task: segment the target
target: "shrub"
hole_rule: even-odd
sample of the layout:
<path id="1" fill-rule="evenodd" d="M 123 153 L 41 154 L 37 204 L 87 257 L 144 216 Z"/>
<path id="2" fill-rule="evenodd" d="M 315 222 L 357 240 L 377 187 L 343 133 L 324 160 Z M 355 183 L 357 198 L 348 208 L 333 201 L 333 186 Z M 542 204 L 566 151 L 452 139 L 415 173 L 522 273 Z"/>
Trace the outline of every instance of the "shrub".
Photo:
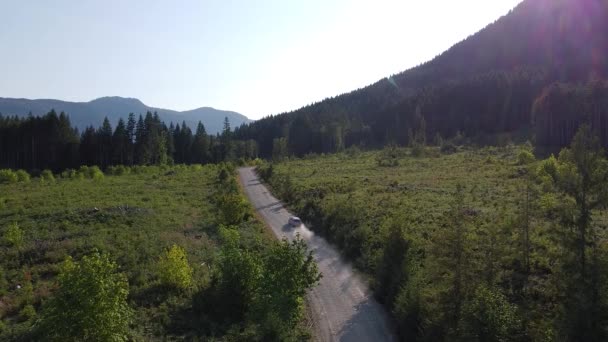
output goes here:
<path id="1" fill-rule="evenodd" d="M 189 166 L 192 171 L 199 172 L 203 170 L 203 165 L 199 164 L 193 164 Z"/>
<path id="2" fill-rule="evenodd" d="M 517 164 L 520 165 L 526 165 L 531 163 L 535 161 L 535 158 L 533 154 L 529 150 L 523 149 L 519 152 L 519 153 L 517 157 Z"/>
<path id="3" fill-rule="evenodd" d="M 547 176 L 554 180 L 557 180 L 558 172 L 558 164 L 557 160 L 553 154 L 550 157 L 540 162 L 540 163 L 537 169 L 537 176 L 540 178 Z"/>
<path id="4" fill-rule="evenodd" d="M 110 175 L 116 176 L 120 176 L 125 175 L 130 173 L 130 168 L 126 167 L 123 165 L 120 165 L 116 166 L 112 166 L 108 167 L 107 172 Z"/>
<path id="5" fill-rule="evenodd" d="M 104 178 L 104 173 L 100 170 L 98 166 L 91 166 L 93 167 L 89 167 L 90 177 L 91 179 L 95 180 L 99 180 Z"/>
<path id="6" fill-rule="evenodd" d="M 52 183 L 55 182 L 55 178 L 53 174 L 50 170 L 46 169 L 42 171 L 40 175 L 40 180 L 44 182 Z"/>
<path id="7" fill-rule="evenodd" d="M 399 156 L 399 152 L 395 146 L 387 146 L 377 155 L 376 160 L 378 166 L 387 167 L 395 167 L 399 165 L 399 161 L 398 160 Z"/>
<path id="8" fill-rule="evenodd" d="M 71 169 L 67 169 L 61 173 L 61 177 L 65 179 L 84 179 L 85 175 L 81 172 Z"/>
<path id="9" fill-rule="evenodd" d="M 33 305 L 29 304 L 25 306 L 24 307 L 19 313 L 20 318 L 25 321 L 28 321 L 32 319 L 36 316 L 36 311 Z"/>
<path id="10" fill-rule="evenodd" d="M 421 157 L 425 156 L 425 146 L 420 144 L 414 144 L 411 151 L 411 155 L 415 157 Z"/>
<path id="11" fill-rule="evenodd" d="M 354 145 L 349 147 L 343 152 L 349 157 L 354 157 L 358 156 L 361 152 L 360 148 L 358 146 Z"/>
<path id="12" fill-rule="evenodd" d="M 24 239 L 24 235 L 22 230 L 16 222 L 10 224 L 5 232 L 3 237 L 5 242 L 17 248 L 19 248 L 23 245 Z"/>
<path id="13" fill-rule="evenodd" d="M 181 247 L 174 244 L 161 258 L 159 264 L 160 279 L 163 284 L 180 289 L 187 289 L 191 287 L 193 271 L 188 262 L 185 250 Z"/>
<path id="14" fill-rule="evenodd" d="M 16 173 L 11 170 L 7 169 L 3 169 L 5 170 L 0 170 L 0 184 L 5 183 L 15 183 L 18 181 L 18 177 Z"/>
<path id="15" fill-rule="evenodd" d="M 230 226 L 237 225 L 246 220 L 248 216 L 249 207 L 247 201 L 239 194 L 224 194 L 219 196 L 217 204 L 217 207 L 219 211 L 219 219 L 220 223 L 226 225 Z"/>
<path id="16" fill-rule="evenodd" d="M 457 147 L 451 142 L 447 142 L 442 145 L 440 151 L 444 154 L 452 154 L 457 152 Z"/>
<path id="17" fill-rule="evenodd" d="M 514 304 L 509 303 L 507 299 L 500 291 L 483 286 L 476 289 L 472 299 L 466 305 L 464 309 L 465 315 L 465 333 L 470 340 L 491 341 L 504 341 L 509 340 L 517 334 L 521 323 L 517 315 L 517 308 Z"/>
<path id="18" fill-rule="evenodd" d="M 117 265 L 110 260 L 109 256 L 96 252 L 91 255 L 83 257 L 81 262 L 75 264 L 70 257 L 62 264 L 58 278 L 58 288 L 53 297 L 44 304 L 40 326 L 40 331 L 44 334 L 46 339 L 54 341 L 84 341 L 88 340 L 105 341 L 123 341 L 127 339 L 132 312 L 127 302 L 128 290 L 128 283 L 125 275 L 117 272 Z"/>
<path id="19" fill-rule="evenodd" d="M 19 170 L 15 172 L 19 182 L 25 183 L 29 183 L 30 181 L 30 176 L 26 171 L 22 170 Z"/>

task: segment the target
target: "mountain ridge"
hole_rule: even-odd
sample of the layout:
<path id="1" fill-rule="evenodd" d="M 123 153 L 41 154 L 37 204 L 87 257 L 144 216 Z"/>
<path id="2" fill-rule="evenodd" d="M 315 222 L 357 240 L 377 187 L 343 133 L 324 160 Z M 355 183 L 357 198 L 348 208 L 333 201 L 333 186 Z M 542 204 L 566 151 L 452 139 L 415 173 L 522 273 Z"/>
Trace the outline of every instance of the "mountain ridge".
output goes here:
<path id="1" fill-rule="evenodd" d="M 595 78 L 604 79 L 608 78 L 608 59 L 601 57 L 608 54 L 608 2 L 601 0 L 525 0 L 507 13 L 477 32 L 458 42 L 432 59 L 417 66 L 381 79 L 365 87 L 331 97 L 295 110 L 265 117 L 238 130 L 236 136 L 242 140 L 257 139 L 262 156 L 271 156 L 275 139 L 288 138 L 290 152 L 300 155 L 308 153 L 329 153 L 354 145 L 379 147 L 393 143 L 404 145 L 410 140 L 410 132 L 421 128 L 423 121 L 426 138 L 430 140 L 437 134 L 447 138 L 463 135 L 477 139 L 481 143 L 495 143 L 486 137 L 509 133 L 518 136 L 533 126 L 532 105 L 544 88 L 555 82 L 575 83 L 588 81 Z"/>
<path id="2" fill-rule="evenodd" d="M 71 123 L 82 131 L 88 126 L 98 127 L 106 116 L 114 124 L 121 118 L 126 119 L 129 113 L 145 115 L 147 111 L 158 113 L 162 120 L 167 123 L 171 122 L 180 124 L 185 121 L 189 127 L 195 128 L 200 120 L 205 126 L 207 131 L 212 134 L 222 131 L 224 120 L 227 116 L 233 128 L 253 121 L 238 112 L 217 109 L 207 106 L 199 107 L 191 110 L 181 111 L 149 106 L 136 98 L 116 96 L 104 96 L 85 102 L 66 101 L 55 99 L 37 99 L 0 97 L 0 114 L 7 116 L 27 116 L 30 112 L 34 115 L 43 115 L 52 110 L 58 112 L 64 112 L 70 117 Z"/>

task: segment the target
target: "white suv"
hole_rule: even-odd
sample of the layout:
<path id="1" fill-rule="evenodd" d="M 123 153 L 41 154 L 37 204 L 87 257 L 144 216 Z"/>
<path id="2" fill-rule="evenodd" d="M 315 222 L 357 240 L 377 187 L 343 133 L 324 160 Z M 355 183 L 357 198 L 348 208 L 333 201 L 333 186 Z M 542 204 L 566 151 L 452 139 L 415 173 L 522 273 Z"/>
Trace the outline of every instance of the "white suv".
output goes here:
<path id="1" fill-rule="evenodd" d="M 289 218 L 288 223 L 293 227 L 298 227 L 302 225 L 302 222 L 300 218 L 293 216 Z"/>

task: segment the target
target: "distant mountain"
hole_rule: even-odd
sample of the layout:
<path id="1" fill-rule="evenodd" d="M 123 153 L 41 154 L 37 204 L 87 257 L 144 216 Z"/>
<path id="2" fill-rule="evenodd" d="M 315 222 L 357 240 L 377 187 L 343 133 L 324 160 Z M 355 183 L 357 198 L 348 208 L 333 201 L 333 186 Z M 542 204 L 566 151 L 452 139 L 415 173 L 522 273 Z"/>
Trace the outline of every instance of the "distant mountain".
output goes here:
<path id="1" fill-rule="evenodd" d="M 287 137 L 290 152 L 300 155 L 310 152 L 332 152 L 351 145 L 380 146 L 391 143 L 404 144 L 421 129 L 429 140 L 439 134 L 444 138 L 460 136 L 459 132 L 482 143 L 491 142 L 499 135 L 528 135 L 534 129 L 533 104 L 546 87 L 556 82 L 579 83 L 608 77 L 608 2 L 604 0 L 525 0 L 509 13 L 430 61 L 414 68 L 381 80 L 369 86 L 310 105 L 292 112 L 268 117 L 249 124 L 235 134 L 241 139 L 257 139 L 262 156 L 271 156 L 275 138 Z"/>
<path id="2" fill-rule="evenodd" d="M 200 120 L 204 124 L 208 133 L 220 132 L 223 127 L 224 118 L 227 116 L 233 128 L 252 121 L 245 116 L 232 111 L 226 111 L 205 107 L 182 112 L 171 110 L 151 107 L 134 98 L 112 97 L 103 97 L 87 102 L 71 102 L 49 99 L 40 99 L 36 100 L 7 98 L 0 98 L 0 113 L 7 115 L 27 116 L 30 112 L 34 115 L 43 115 L 53 109 L 58 113 L 62 111 L 69 115 L 71 122 L 81 130 L 87 126 L 92 125 L 97 128 L 106 116 L 114 126 L 119 118 L 126 118 L 130 113 L 145 115 L 146 111 L 157 112 L 163 121 L 177 123 L 185 122 L 193 131 Z"/>

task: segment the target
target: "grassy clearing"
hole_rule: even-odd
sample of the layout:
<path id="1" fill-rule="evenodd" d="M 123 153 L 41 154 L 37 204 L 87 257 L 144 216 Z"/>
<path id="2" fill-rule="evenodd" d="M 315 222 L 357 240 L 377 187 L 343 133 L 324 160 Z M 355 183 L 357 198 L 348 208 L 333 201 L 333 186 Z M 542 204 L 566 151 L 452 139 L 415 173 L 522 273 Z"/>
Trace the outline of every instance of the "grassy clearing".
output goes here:
<path id="1" fill-rule="evenodd" d="M 602 331 L 585 326 L 591 321 L 606 322 L 592 312 L 606 306 L 606 298 L 598 294 L 592 303 L 579 298 L 592 298 L 594 288 L 603 288 L 608 281 L 601 270 L 608 267 L 607 221 L 605 209 L 594 210 L 584 246 L 590 271 L 580 271 L 580 237 L 576 233 L 581 204 L 565 190 L 581 181 L 569 153 L 562 153 L 557 160 L 537 161 L 525 145 L 501 148 L 462 148 L 442 154 L 438 148 L 411 149 L 388 147 L 381 151 L 363 152 L 353 150 L 337 154 L 294 159 L 257 168 L 277 196 L 282 199 L 316 231 L 338 246 L 347 257 L 367 275 L 378 297 L 392 314 L 404 340 L 496 340 L 507 341 L 578 339 L 591 331 L 589 338 L 600 336 Z M 602 200 L 603 192 L 600 186 L 592 199 Z"/>
<path id="2" fill-rule="evenodd" d="M 218 167 L 197 165 L 168 167 L 137 167 L 132 174 L 91 179 L 33 179 L 28 183 L 0 184 L 0 235 L 4 237 L 0 247 L 0 339 L 24 339 L 36 320 L 42 304 L 53 292 L 60 263 L 68 256 L 78 260 L 96 250 L 109 254 L 127 276 L 129 284 L 129 305 L 135 309 L 132 336 L 135 340 L 161 340 L 192 335 L 192 326 L 185 322 L 194 318 L 189 313 L 194 293 L 208 285 L 218 253 L 218 221 L 214 199 Z M 173 243 L 183 247 L 193 271 L 194 288 L 189 291 L 171 291 L 162 285 L 159 274 L 159 258 Z M 239 226 L 242 243 L 251 246 L 262 246 L 266 241 L 262 226 L 256 221 L 247 220 Z M 16 244 L 7 240 L 9 228 L 16 226 L 21 230 L 22 242 Z"/>
<path id="3" fill-rule="evenodd" d="M 534 164 L 523 166 L 517 163 L 518 148 L 502 149 L 489 148 L 481 150 L 466 150 L 448 155 L 413 158 L 406 149 L 399 150 L 396 167 L 378 166 L 379 152 L 364 152 L 356 154 L 337 154 L 290 161 L 274 165 L 274 171 L 278 176 L 275 180 L 275 187 L 283 188 L 287 178 L 298 200 L 291 203 L 295 210 L 319 225 L 308 212 L 320 208 L 348 210 L 357 221 L 352 230 L 379 230 L 387 219 L 407 215 L 407 223 L 414 222 L 417 228 L 411 232 L 421 239 L 428 239 L 432 232 L 440 225 L 442 218 L 449 207 L 457 185 L 462 184 L 466 190 L 466 202 L 471 211 L 491 215 L 509 215 L 517 209 L 525 184 L 525 176 Z M 366 258 L 360 259 L 357 251 L 351 251 L 360 268 L 366 269 L 369 265 L 361 264 L 370 261 Z M 373 250 L 362 250 L 361 253 L 373 253 Z M 330 234 L 331 239 L 339 238 Z"/>

